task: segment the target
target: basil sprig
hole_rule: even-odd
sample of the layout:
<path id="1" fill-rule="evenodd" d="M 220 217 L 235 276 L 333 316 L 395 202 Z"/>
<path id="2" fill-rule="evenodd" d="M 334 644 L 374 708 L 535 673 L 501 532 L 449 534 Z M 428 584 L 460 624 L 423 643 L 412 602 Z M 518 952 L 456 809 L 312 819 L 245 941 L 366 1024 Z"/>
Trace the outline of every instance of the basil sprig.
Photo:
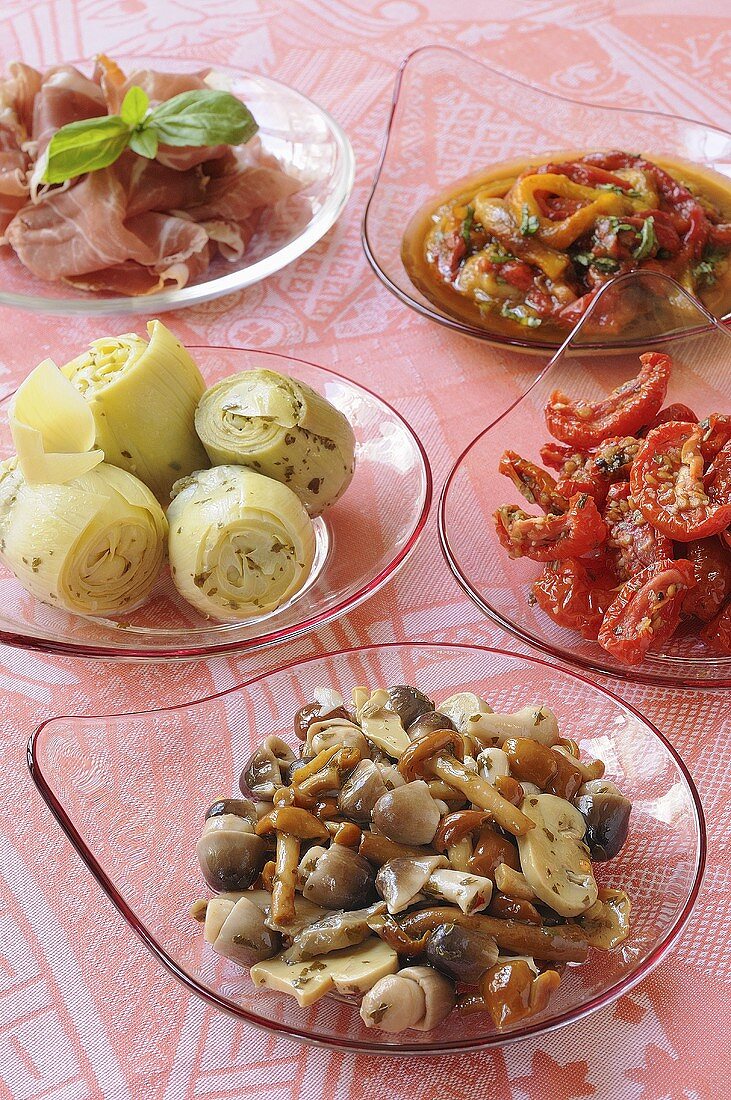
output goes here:
<path id="1" fill-rule="evenodd" d="M 60 128 L 54 135 L 46 151 L 47 161 L 43 177 L 45 183 L 61 183 L 76 176 L 101 169 L 114 163 L 127 147 L 145 158 L 154 159 L 160 143 L 172 146 L 203 146 L 225 144 L 235 145 L 245 143 L 256 133 L 258 126 L 250 111 L 241 101 L 228 92 L 206 89 L 184 92 L 150 109 L 149 97 L 141 87 L 133 86 L 126 93 L 118 115 L 111 115 L 73 122 Z"/>

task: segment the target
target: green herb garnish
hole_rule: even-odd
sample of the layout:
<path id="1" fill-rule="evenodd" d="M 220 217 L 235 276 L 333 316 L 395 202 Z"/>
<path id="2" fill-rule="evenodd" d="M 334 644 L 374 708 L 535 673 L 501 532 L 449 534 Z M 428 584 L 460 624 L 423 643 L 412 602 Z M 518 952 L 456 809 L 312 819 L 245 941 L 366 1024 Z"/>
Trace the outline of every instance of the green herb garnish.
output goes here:
<path id="1" fill-rule="evenodd" d="M 620 265 L 618 261 L 611 257 L 596 257 L 593 261 L 593 265 L 598 271 L 608 273 L 617 271 Z"/>
<path id="2" fill-rule="evenodd" d="M 595 185 L 595 189 L 614 192 L 618 194 L 632 198 L 641 198 L 641 193 L 634 189 L 625 189 L 615 184 L 609 183 L 603 183 Z"/>
<path id="3" fill-rule="evenodd" d="M 47 183 L 61 183 L 76 176 L 101 169 L 114 163 L 127 147 L 149 160 L 156 156 L 159 143 L 174 146 L 203 146 L 225 144 L 235 145 L 245 143 L 256 133 L 258 126 L 247 107 L 231 93 L 209 89 L 203 89 L 182 93 L 150 109 L 149 98 L 142 88 L 133 85 L 126 94 L 119 114 L 73 122 L 60 128 L 53 136 L 46 151 L 46 165 L 42 180 Z"/>
<path id="4" fill-rule="evenodd" d="M 580 252 L 573 255 L 574 262 L 582 266 L 588 267 L 594 262 L 594 256 L 593 252 Z"/>
<path id="5" fill-rule="evenodd" d="M 524 305 L 512 305 L 507 301 L 503 303 L 500 312 L 502 317 L 515 321 L 525 327 L 535 328 L 541 325 L 541 318 L 534 314 Z"/>
<path id="6" fill-rule="evenodd" d="M 608 219 L 610 230 L 615 233 L 625 230 L 627 231 L 636 232 L 635 228 L 629 224 L 614 216 L 610 216 Z"/>
<path id="7" fill-rule="evenodd" d="M 499 241 L 493 241 L 488 250 L 488 257 L 491 262 L 495 264 L 500 264 L 517 259 L 514 255 L 506 250 Z"/>
<path id="8" fill-rule="evenodd" d="M 520 233 L 525 236 L 529 236 L 533 235 L 538 231 L 540 224 L 537 216 L 530 214 L 528 203 L 523 203 L 520 226 Z"/>
<path id="9" fill-rule="evenodd" d="M 633 258 L 638 261 L 646 258 L 657 244 L 657 240 L 654 227 L 654 219 L 651 215 L 643 223 L 640 235 L 640 242 L 633 252 Z"/>
<path id="10" fill-rule="evenodd" d="M 462 223 L 461 234 L 467 248 L 469 248 L 471 244 L 471 233 L 474 222 L 474 208 L 468 204 L 465 217 Z"/>
<path id="11" fill-rule="evenodd" d="M 711 286 L 715 284 L 716 280 L 716 275 L 715 268 L 718 263 L 725 258 L 724 254 L 713 251 L 705 253 L 701 261 L 692 268 L 692 275 L 694 280 L 702 285 Z"/>

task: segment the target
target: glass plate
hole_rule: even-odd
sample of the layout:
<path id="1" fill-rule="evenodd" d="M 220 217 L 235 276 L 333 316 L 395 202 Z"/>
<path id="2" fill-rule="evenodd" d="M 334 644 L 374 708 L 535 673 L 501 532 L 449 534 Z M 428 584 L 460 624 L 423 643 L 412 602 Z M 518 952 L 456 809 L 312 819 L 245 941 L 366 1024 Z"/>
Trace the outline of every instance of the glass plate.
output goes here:
<path id="1" fill-rule="evenodd" d="M 411 281 L 401 260 L 402 237 L 412 213 L 461 178 L 472 176 L 490 166 L 524 157 L 579 150 L 624 148 L 691 162 L 727 177 L 731 176 L 731 134 L 720 129 L 676 116 L 641 110 L 590 105 L 548 93 L 504 74 L 450 47 L 428 46 L 415 50 L 403 61 L 396 80 L 391 113 L 380 161 L 363 219 L 362 238 L 366 255 L 378 278 L 406 305 L 442 325 L 493 344 L 534 352 L 555 350 L 561 340 L 534 341 L 490 332 L 440 308 L 420 293 Z"/>
<path id="2" fill-rule="evenodd" d="M 265 215 L 244 256 L 233 264 L 218 256 L 199 280 L 181 289 L 172 289 L 142 297 L 106 296 L 76 289 L 61 282 L 43 282 L 24 267 L 9 248 L 0 249 L 0 304 L 17 308 L 57 314 L 104 315 L 139 313 L 142 304 L 149 315 L 214 299 L 255 284 L 293 262 L 323 237 L 341 214 L 353 187 L 355 162 L 350 142 L 341 127 L 328 113 L 299 92 L 271 78 L 196 59 L 114 55 L 116 60 L 126 72 L 146 67 L 181 73 L 211 69 L 214 87 L 231 92 L 245 101 L 259 124 L 263 148 L 274 155 L 304 183 L 303 189 Z M 89 76 L 94 61 L 72 62 Z"/>
<path id="3" fill-rule="evenodd" d="M 116 618 L 81 617 L 47 606 L 26 593 L 11 573 L 0 565 L 0 643 L 76 656 L 152 660 L 188 658 L 251 650 L 291 640 L 347 612 L 380 589 L 411 552 L 425 524 L 432 495 L 431 469 L 423 446 L 400 414 L 365 388 L 325 368 L 276 353 L 234 348 L 190 347 L 207 384 L 248 368 L 268 368 L 288 374 L 315 388 L 346 415 L 354 428 L 357 442 L 355 475 L 345 495 L 316 522 L 317 554 L 308 585 L 286 605 L 249 623 L 222 623 L 206 620 L 179 596 L 165 567 L 146 605 Z M 0 405 L 0 460 L 14 453 L 7 421 L 8 396 Z"/>
<path id="4" fill-rule="evenodd" d="M 609 294 L 619 299 L 646 294 L 672 305 L 672 322 L 663 311 L 663 322 L 671 331 L 671 337 L 647 340 L 654 350 L 665 350 L 672 356 L 674 367 L 665 404 L 678 401 L 690 405 L 701 418 L 714 411 L 731 411 L 731 332 L 712 318 L 691 295 L 669 277 L 642 271 L 622 276 L 606 286 L 563 345 L 524 395 L 474 439 L 454 464 L 443 488 L 439 505 L 440 541 L 449 566 L 463 589 L 485 614 L 521 640 L 573 665 L 635 682 L 681 687 L 731 687 L 731 659 L 709 650 L 697 636 L 679 630 L 662 652 L 648 655 L 639 667 L 622 665 L 595 643 L 555 624 L 539 607 L 528 604 L 531 585 L 544 567 L 526 558 L 510 560 L 496 538 L 492 516 L 497 507 L 521 499 L 509 480 L 498 472 L 499 458 L 510 446 L 527 458 L 540 462 L 539 448 L 548 438 L 542 409 L 553 389 L 595 400 L 638 371 L 637 350 L 598 358 L 595 352 L 586 356 L 584 326 Z M 636 343 L 629 325 L 628 344 Z"/>
<path id="5" fill-rule="evenodd" d="M 217 1008 L 282 1036 L 317 1044 L 385 1054 L 452 1052 L 497 1046 L 574 1022 L 628 992 L 660 962 L 679 934 L 697 898 L 705 860 L 705 824 L 698 794 L 678 753 L 641 714 L 603 688 L 537 658 L 473 646 L 412 643 L 368 647 L 304 660 L 194 704 L 145 713 L 99 717 L 59 717 L 43 724 L 29 742 L 29 766 L 42 796 L 93 875 L 154 956 L 186 987 Z M 413 682 L 440 699 L 459 689 L 482 692 L 498 710 L 513 710 L 528 702 L 545 701 L 555 709 L 561 726 L 589 755 L 604 758 L 608 774 L 633 801 L 632 823 L 626 848 L 613 862 L 596 866 L 600 885 L 627 888 L 632 900 L 632 925 L 628 940 L 614 953 L 593 952 L 586 965 L 568 968 L 546 1012 L 498 1034 L 485 1017 L 451 1015 L 435 1032 L 391 1035 L 364 1028 L 356 1008 L 330 997 L 304 1010 L 291 999 L 270 991 L 255 991 L 246 971 L 212 953 L 188 913 L 192 900 L 210 893 L 202 883 L 194 851 L 207 806 L 225 792 L 236 794 L 238 773 L 263 734 L 280 733 L 293 743 L 292 714 L 323 684 L 348 693 L 354 684 L 387 684 Z M 92 915 L 80 925 L 79 949 L 90 953 L 87 965 L 97 965 L 99 943 L 109 940 Z M 116 968 L 110 943 L 103 962 L 110 974 Z"/>

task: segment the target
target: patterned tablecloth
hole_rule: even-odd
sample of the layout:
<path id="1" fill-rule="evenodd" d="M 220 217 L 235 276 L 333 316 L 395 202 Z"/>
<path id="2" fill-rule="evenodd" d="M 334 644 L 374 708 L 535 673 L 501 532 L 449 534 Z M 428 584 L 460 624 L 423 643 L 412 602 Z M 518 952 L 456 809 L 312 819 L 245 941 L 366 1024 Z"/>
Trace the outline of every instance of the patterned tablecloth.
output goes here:
<path id="1" fill-rule="evenodd" d="M 482 1095 L 508 1100 L 567 1100 L 592 1096 L 617 1100 L 706 1100 L 727 1095 L 731 950 L 731 861 L 727 748 L 731 724 L 721 695 L 616 687 L 666 732 L 686 758 L 703 798 L 710 831 L 710 859 L 701 899 L 676 949 L 652 976 L 612 1007 L 540 1040 L 460 1058 L 393 1061 L 299 1047 L 230 1021 L 180 989 L 151 959 L 86 871 L 37 796 L 24 767 L 24 741 L 41 720 L 55 713 L 142 709 L 207 694 L 295 656 L 399 637 L 515 644 L 486 622 L 455 585 L 439 553 L 433 515 L 416 553 L 396 581 L 352 615 L 306 639 L 260 656 L 165 667 L 96 664 L 1 649 L 3 838 L 0 844 L 0 1096 L 23 1100 L 267 1097 L 452 1099 Z M 544 0 L 509 4 L 438 0 L 6 0 L 0 7 L 0 47 L 4 62 L 19 57 L 36 66 L 104 51 L 204 58 L 249 67 L 293 84 L 333 112 L 354 143 L 358 164 L 356 189 L 344 216 L 323 242 L 287 270 L 246 292 L 165 318 L 186 341 L 282 349 L 369 381 L 413 423 L 428 449 L 439 487 L 452 461 L 485 420 L 521 392 L 538 367 L 532 358 L 511 375 L 495 354 L 408 312 L 372 276 L 359 245 L 360 218 L 381 143 L 397 63 L 412 47 L 446 40 L 507 71 L 562 94 L 603 102 L 648 106 L 728 126 L 730 28 L 720 0 Z M 13 315 L 0 309 L 0 384 L 5 392 L 43 356 L 63 353 L 109 330 L 109 321 Z M 94 922 L 99 951 L 93 958 L 76 946 L 79 922 Z"/>

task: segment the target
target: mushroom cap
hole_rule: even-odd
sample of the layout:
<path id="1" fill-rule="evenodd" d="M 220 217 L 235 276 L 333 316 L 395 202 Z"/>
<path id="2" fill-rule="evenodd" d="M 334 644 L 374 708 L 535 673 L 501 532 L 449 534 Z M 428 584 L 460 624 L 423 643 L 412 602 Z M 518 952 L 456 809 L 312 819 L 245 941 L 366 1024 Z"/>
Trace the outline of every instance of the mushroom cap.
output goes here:
<path id="1" fill-rule="evenodd" d="M 435 710 L 425 712 L 417 717 L 408 727 L 406 731 L 408 736 L 411 741 L 417 740 L 434 732 L 446 729 L 456 729 L 448 716 Z"/>
<path id="2" fill-rule="evenodd" d="M 437 851 L 446 852 L 451 846 L 481 830 L 493 818 L 489 811 L 463 809 L 447 814 L 442 818 L 435 835 L 432 840 L 432 845 Z"/>
<path id="3" fill-rule="evenodd" d="M 388 790 L 378 765 L 369 759 L 362 759 L 345 782 L 338 796 L 338 807 L 343 815 L 360 824 L 367 824 L 371 818 L 371 812 L 377 801 Z"/>
<path id="4" fill-rule="evenodd" d="M 208 885 L 215 891 L 236 891 L 248 889 L 260 873 L 266 859 L 267 845 L 265 841 L 250 830 L 248 831 L 205 827 L 197 845 L 196 851 L 202 874 Z M 211 824 L 226 821 L 225 817 L 213 818 L 206 824 Z"/>
<path id="5" fill-rule="evenodd" d="M 387 904 L 389 913 L 394 914 L 401 912 L 418 899 L 421 891 L 437 868 L 448 866 L 448 861 L 442 856 L 435 855 L 416 858 L 396 858 L 384 863 L 376 875 L 375 884 L 377 891 Z"/>
<path id="6" fill-rule="evenodd" d="M 349 911 L 341 910 L 327 914 L 304 928 L 296 935 L 292 946 L 287 953 L 288 957 L 299 961 L 353 946 L 363 941 L 373 933 L 368 921 L 385 910 L 385 904 L 380 901 L 367 908 Z"/>
<path id="7" fill-rule="evenodd" d="M 255 962 L 274 956 L 279 949 L 280 936 L 265 926 L 265 912 L 251 900 L 244 896 L 235 902 L 233 908 L 224 921 L 216 938 L 212 945 L 216 952 L 244 966 L 252 966 Z"/>
<path id="8" fill-rule="evenodd" d="M 429 966 L 412 966 L 400 970 L 399 975 L 417 984 L 423 992 L 425 1001 L 425 1011 L 422 1019 L 410 1025 L 414 1029 L 422 1031 L 428 1031 L 433 1029 L 447 1017 L 455 1005 L 455 991 L 452 982 L 441 973 Z"/>
<path id="9" fill-rule="evenodd" d="M 295 761 L 295 754 L 286 742 L 276 735 L 269 735 L 254 751 L 241 773 L 239 785 L 243 795 L 251 795 L 258 799 L 271 800 L 277 787 L 282 786 L 288 767 Z"/>
<path id="10" fill-rule="evenodd" d="M 477 984 L 484 972 L 494 965 L 498 957 L 498 949 L 494 938 L 478 930 L 454 924 L 442 924 L 435 928 L 427 943 L 426 956 L 431 965 L 453 980 L 470 984 Z"/>
<path id="11" fill-rule="evenodd" d="M 605 861 L 612 859 L 622 850 L 627 838 L 632 805 L 630 801 L 611 784 L 596 780 L 582 786 L 574 803 L 586 823 L 585 839 L 594 860 Z"/>
<path id="12" fill-rule="evenodd" d="M 569 917 L 579 916 L 597 900 L 597 889 L 587 848 L 583 841 L 586 825 L 581 813 L 570 803 L 550 793 L 527 797 L 522 807 L 524 813 L 535 823 L 535 827 L 526 834 L 517 838 L 522 872 L 539 899 L 562 916 Z"/>
<path id="13" fill-rule="evenodd" d="M 378 832 L 397 842 L 415 845 L 427 845 L 431 843 L 440 821 L 440 811 L 424 780 L 415 780 L 382 794 L 373 808 L 372 817 L 373 825 Z"/>
<path id="14" fill-rule="evenodd" d="M 388 702 L 389 707 L 400 719 L 402 724 L 405 729 L 424 713 L 434 710 L 434 703 L 419 689 L 409 685 L 396 685 L 387 688 Z"/>
<path id="15" fill-rule="evenodd" d="M 210 805 L 205 815 L 206 820 L 216 817 L 232 815 L 253 822 L 257 820 L 256 805 L 248 798 L 242 799 L 224 798 L 216 801 Z"/>
<path id="16" fill-rule="evenodd" d="M 426 1011 L 426 1001 L 424 991 L 419 984 L 398 973 L 381 978 L 363 997 L 360 1008 L 360 1015 L 367 1027 L 371 1027 L 394 1034 L 409 1028 L 416 1022 L 424 1018 Z"/>
<path id="17" fill-rule="evenodd" d="M 281 805 L 276 807 L 258 821 L 256 828 L 257 834 L 261 836 L 276 832 L 296 837 L 302 840 L 329 839 L 329 833 L 326 827 L 312 814 L 300 807 L 288 805 Z"/>
<path id="18" fill-rule="evenodd" d="M 362 908 L 375 900 L 374 870 L 368 860 L 353 850 L 341 845 L 331 845 L 317 860 L 306 880 L 302 892 L 305 898 L 327 908 L 349 910 Z"/>
<path id="19" fill-rule="evenodd" d="M 370 756 L 371 748 L 362 731 L 349 717 L 328 717 L 321 720 L 317 720 L 310 723 L 305 742 L 305 752 L 315 754 L 333 746 L 342 747 L 350 747 L 358 749 L 360 758 L 364 759 Z"/>
<path id="20" fill-rule="evenodd" d="M 305 705 L 297 711 L 294 721 L 294 732 L 302 742 L 306 739 L 311 723 L 320 722 L 327 719 L 338 718 L 348 719 L 349 715 L 342 703 L 338 704 L 332 699 L 323 702 L 316 700 Z"/>
<path id="21" fill-rule="evenodd" d="M 441 754 L 454 756 L 460 760 L 464 760 L 465 754 L 464 740 L 459 733 L 453 730 L 442 730 L 433 733 L 410 744 L 399 760 L 399 770 L 407 781 L 422 777 L 428 772 L 429 761 L 434 757 Z"/>

